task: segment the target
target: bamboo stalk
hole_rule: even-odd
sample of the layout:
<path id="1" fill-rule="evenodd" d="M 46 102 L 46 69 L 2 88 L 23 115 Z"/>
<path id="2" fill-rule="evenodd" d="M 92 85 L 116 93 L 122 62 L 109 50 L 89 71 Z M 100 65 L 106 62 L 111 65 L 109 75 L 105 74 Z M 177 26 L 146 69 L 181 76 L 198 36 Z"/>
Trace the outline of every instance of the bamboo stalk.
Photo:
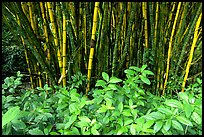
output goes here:
<path id="1" fill-rule="evenodd" d="M 169 44 L 168 55 L 167 61 L 166 74 L 164 85 L 164 89 L 163 90 L 162 95 L 164 95 L 167 82 L 168 78 L 169 70 L 169 65 L 171 54 L 172 43 L 175 30 L 178 16 L 180 11 L 181 3 L 180 1 L 177 9 L 177 11 L 176 16 L 174 22 L 171 35 Z"/>
<path id="2" fill-rule="evenodd" d="M 202 13 L 200 13 L 200 15 L 196 23 L 194 34 L 193 42 L 191 47 L 188 63 L 186 69 L 186 71 L 184 79 L 182 85 L 182 90 L 180 91 L 184 92 L 184 90 L 187 78 L 188 78 L 188 75 L 192 60 L 195 46 L 196 46 L 196 43 L 198 39 L 198 28 L 199 28 L 202 16 Z"/>
<path id="3" fill-rule="evenodd" d="M 94 12 L 93 21 L 92 35 L 91 38 L 91 45 L 89 57 L 88 70 L 87 80 L 88 80 L 86 91 L 86 97 L 88 94 L 89 89 L 90 91 L 90 83 L 91 73 L 92 67 L 92 63 L 94 52 L 95 40 L 96 40 L 95 36 L 97 23 L 97 11 L 99 7 L 99 2 L 95 2 Z"/>

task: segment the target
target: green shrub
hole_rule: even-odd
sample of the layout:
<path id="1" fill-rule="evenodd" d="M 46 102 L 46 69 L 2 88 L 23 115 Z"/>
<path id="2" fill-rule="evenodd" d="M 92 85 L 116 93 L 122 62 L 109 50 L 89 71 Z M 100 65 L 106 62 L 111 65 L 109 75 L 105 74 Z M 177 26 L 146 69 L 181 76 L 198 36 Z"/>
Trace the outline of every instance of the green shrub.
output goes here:
<path id="1" fill-rule="evenodd" d="M 76 84 L 72 83 L 68 87 L 54 86 L 58 90 L 55 94 L 51 94 L 53 89 L 46 85 L 42 88 L 37 88 L 34 90 L 24 91 L 22 95 L 15 98 L 13 94 L 6 96 L 3 95 L 2 107 L 3 106 L 3 122 L 2 130 L 3 134 L 11 134 L 52 135 L 173 135 L 202 134 L 202 118 L 202 97 L 201 86 L 202 81 L 198 79 L 197 85 L 191 86 L 187 88 L 185 92 L 178 94 L 177 99 L 173 99 L 168 97 L 159 97 L 153 94 L 149 91 L 145 91 L 143 87 L 151 84 L 147 76 L 154 74 L 150 71 L 145 69 L 147 65 L 144 65 L 140 68 L 133 66 L 125 70 L 126 77 L 125 81 L 116 77 L 110 77 L 107 73 L 103 72 L 102 75 L 103 79 L 97 81 L 94 89 L 92 89 L 93 93 L 93 99 L 88 99 L 84 94 L 79 94 L 78 89 L 80 83 Z M 191 92 L 192 87 L 198 92 L 191 93 Z M 13 114 L 22 114 L 20 118 Z M 12 88 L 13 82 L 8 88 Z M 15 102 L 8 101 L 10 98 Z M 47 90 L 50 94 L 45 94 Z M 13 115 L 9 119 L 8 115 Z M 36 91 L 41 91 L 40 94 Z M 11 106 L 8 109 L 8 104 Z"/>

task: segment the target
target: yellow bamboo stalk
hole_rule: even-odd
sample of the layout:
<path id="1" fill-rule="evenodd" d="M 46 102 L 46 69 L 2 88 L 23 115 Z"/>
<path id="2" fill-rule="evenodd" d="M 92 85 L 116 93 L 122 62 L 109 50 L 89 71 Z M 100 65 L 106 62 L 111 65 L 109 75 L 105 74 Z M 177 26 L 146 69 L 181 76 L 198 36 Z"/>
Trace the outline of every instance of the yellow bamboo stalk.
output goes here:
<path id="1" fill-rule="evenodd" d="M 86 91 L 86 97 L 88 94 L 89 89 L 90 91 L 90 83 L 91 73 L 92 67 L 92 63 L 94 52 L 95 36 L 97 24 L 97 15 L 98 11 L 97 13 L 99 6 L 99 2 L 95 2 L 94 12 L 93 21 L 92 33 L 91 40 L 91 45 L 89 58 L 88 69 L 88 73 L 87 77 L 88 81 Z"/>
<path id="2" fill-rule="evenodd" d="M 64 13 L 63 15 L 63 50 L 62 54 L 63 56 L 63 63 L 62 74 L 64 78 L 63 79 L 63 86 L 66 86 L 66 18 Z"/>
<path id="3" fill-rule="evenodd" d="M 145 34 L 145 45 L 147 49 L 148 47 L 148 30 L 147 17 L 147 2 L 142 2 L 143 13 L 145 24 L 144 30 Z"/>
<path id="4" fill-rule="evenodd" d="M 175 30 L 178 17 L 181 5 L 181 2 L 179 2 L 176 15 L 175 18 L 172 31 L 169 44 L 168 55 L 167 61 L 166 74 L 164 85 L 164 89 L 163 90 L 162 95 L 164 95 L 167 82 L 168 78 L 169 68 L 170 59 L 171 55 L 172 43 Z"/>
<path id="5" fill-rule="evenodd" d="M 198 39 L 198 28 L 199 28 L 202 16 L 202 11 L 196 23 L 194 34 L 193 42 L 191 47 L 188 63 L 186 69 L 186 71 L 184 79 L 182 85 L 182 90 L 180 91 L 184 92 L 184 90 L 187 78 L 188 78 L 188 75 L 192 60 L 195 46 L 196 46 L 196 43 Z"/>
<path id="6" fill-rule="evenodd" d="M 60 70 L 61 71 L 62 66 L 62 62 L 61 58 L 60 49 L 58 41 L 57 31 L 55 21 L 54 23 L 54 18 L 52 9 L 51 4 L 50 2 L 47 2 L 48 9 L 51 23 L 52 25 L 52 31 L 54 38 L 54 42 L 57 49 L 57 53 L 58 59 Z"/>

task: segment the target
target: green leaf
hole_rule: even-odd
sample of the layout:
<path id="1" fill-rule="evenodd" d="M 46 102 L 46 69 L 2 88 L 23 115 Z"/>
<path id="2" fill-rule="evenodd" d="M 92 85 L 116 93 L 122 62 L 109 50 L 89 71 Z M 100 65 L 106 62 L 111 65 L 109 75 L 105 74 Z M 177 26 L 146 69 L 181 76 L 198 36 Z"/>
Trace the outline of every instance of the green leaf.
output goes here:
<path id="1" fill-rule="evenodd" d="M 133 75 L 134 77 L 135 71 L 128 69 L 127 68 L 124 72 L 127 74 L 132 75 Z"/>
<path id="2" fill-rule="evenodd" d="M 162 128 L 163 122 L 161 121 L 157 121 L 154 126 L 154 131 L 157 132 Z"/>
<path id="3" fill-rule="evenodd" d="M 185 100 L 185 102 L 189 103 L 188 98 L 188 96 L 186 92 L 179 92 L 179 94 L 178 94 L 181 99 L 184 100 Z"/>
<path id="4" fill-rule="evenodd" d="M 129 103 L 130 109 L 133 105 L 133 103 L 132 99 L 129 99 Z"/>
<path id="5" fill-rule="evenodd" d="M 118 83 L 122 81 L 122 80 L 116 77 L 111 77 L 109 83 Z"/>
<path id="6" fill-rule="evenodd" d="M 193 112 L 191 116 L 191 117 L 197 124 L 201 124 L 202 122 L 202 120 L 200 116 L 195 112 Z"/>
<path id="7" fill-rule="evenodd" d="M 107 109 L 103 104 L 102 107 L 101 107 L 96 111 L 99 113 L 103 113 L 107 111 Z"/>
<path id="8" fill-rule="evenodd" d="M 12 127 L 17 131 L 21 129 L 25 129 L 26 127 L 25 123 L 20 120 L 16 120 L 18 119 L 12 121 Z"/>
<path id="9" fill-rule="evenodd" d="M 86 116 L 82 116 L 78 118 L 81 119 L 79 120 L 89 123 L 91 123 L 91 120 Z"/>
<path id="10" fill-rule="evenodd" d="M 185 124 L 183 125 L 193 126 L 191 122 L 192 121 L 190 121 L 184 117 L 182 116 L 177 116 L 176 118 L 179 122 Z"/>
<path id="11" fill-rule="evenodd" d="M 167 106 L 174 107 L 178 108 L 183 109 L 183 105 L 181 104 L 182 103 L 177 100 L 173 99 L 168 99 L 170 100 L 167 100 L 164 102 Z"/>
<path id="12" fill-rule="evenodd" d="M 123 102 L 120 102 L 118 105 L 118 109 L 120 113 L 123 111 Z"/>
<path id="13" fill-rule="evenodd" d="M 103 80 L 97 80 L 97 82 L 95 86 L 98 87 L 100 86 L 104 88 L 106 87 L 106 82 Z"/>
<path id="14" fill-rule="evenodd" d="M 132 135 L 136 135 L 136 129 L 135 131 L 136 127 L 136 124 L 131 124 L 130 129 L 131 136 Z"/>
<path id="15" fill-rule="evenodd" d="M 20 113 L 20 107 L 18 106 L 16 106 L 11 108 L 3 115 L 2 120 L 2 130 L 4 126 L 8 123 L 12 121 L 13 119 L 17 118 Z"/>
<path id="16" fill-rule="evenodd" d="M 144 70 L 147 66 L 146 63 L 145 65 L 142 65 L 141 70 L 142 73 Z"/>
<path id="17" fill-rule="evenodd" d="M 142 73 L 143 75 L 144 73 L 146 77 L 146 74 L 150 75 L 154 75 L 154 73 L 153 72 L 148 70 L 144 70 Z"/>
<path id="18" fill-rule="evenodd" d="M 140 72 L 140 68 L 134 66 L 130 66 L 129 69 L 132 69 L 138 71 L 136 72 Z"/>
<path id="19" fill-rule="evenodd" d="M 189 104 L 185 104 L 183 105 L 185 114 L 187 118 L 189 118 L 194 110 L 194 106 L 193 106 Z"/>
<path id="20" fill-rule="evenodd" d="M 95 126 L 94 125 L 91 129 L 91 133 L 94 135 L 100 135 L 100 134 L 97 130 Z"/>
<path id="21" fill-rule="evenodd" d="M 178 122 L 174 120 L 172 120 L 172 127 L 178 130 L 183 131 L 184 131 L 182 125 Z"/>
<path id="22" fill-rule="evenodd" d="M 124 121 L 124 126 L 131 124 L 133 121 L 131 118 L 126 118 L 125 116 Z"/>
<path id="23" fill-rule="evenodd" d="M 108 88 L 110 88 L 112 90 L 117 90 L 118 89 L 116 85 L 117 84 L 111 84 L 111 82 L 108 86 Z"/>
<path id="24" fill-rule="evenodd" d="M 123 126 L 118 130 L 117 135 L 122 135 L 120 134 L 125 133 L 129 130 L 124 126 Z"/>
<path id="25" fill-rule="evenodd" d="M 102 75 L 103 79 L 107 81 L 108 83 L 109 81 L 109 75 L 107 73 L 103 72 L 102 71 Z"/>
<path id="26" fill-rule="evenodd" d="M 163 127 L 164 128 L 166 132 L 170 129 L 171 125 L 171 119 L 168 119 Z"/>
<path id="27" fill-rule="evenodd" d="M 157 107 L 158 111 L 159 111 L 164 114 L 168 115 L 172 115 L 172 111 L 170 109 L 163 107 L 165 106 L 160 106 L 158 109 Z"/>
<path id="28" fill-rule="evenodd" d="M 149 114 L 152 118 L 157 119 L 164 119 L 165 117 L 165 115 L 159 112 L 153 112 Z"/>
<path id="29" fill-rule="evenodd" d="M 74 120 L 75 122 L 77 118 L 77 115 L 72 115 L 69 117 L 69 121 L 65 124 L 65 129 L 69 128 L 70 127 L 73 122 L 74 124 Z"/>
<path id="30" fill-rule="evenodd" d="M 103 119 L 103 123 L 104 125 L 108 123 L 109 123 L 109 117 L 105 116 Z"/>
<path id="31" fill-rule="evenodd" d="M 68 103 L 62 103 L 58 104 L 58 105 L 57 109 L 60 110 L 68 106 Z"/>
<path id="32" fill-rule="evenodd" d="M 149 85 L 151 84 L 150 80 L 142 75 L 139 75 L 140 79 L 145 83 Z"/>
<path id="33" fill-rule="evenodd" d="M 122 113 L 120 112 L 116 110 L 116 112 L 115 110 L 112 114 L 112 117 L 116 117 L 120 115 Z"/>
<path id="34" fill-rule="evenodd" d="M 37 90 L 44 91 L 44 89 L 40 87 L 36 87 Z"/>
<path id="35" fill-rule="evenodd" d="M 122 113 L 124 116 L 132 116 L 130 109 L 124 109 Z"/>
<path id="36" fill-rule="evenodd" d="M 79 109 L 80 110 L 78 106 L 78 104 L 74 103 L 70 104 L 69 107 L 70 113 L 78 113 Z"/>
<path id="37" fill-rule="evenodd" d="M 44 133 L 38 128 L 33 129 L 29 130 L 29 134 L 34 135 L 44 135 Z"/>
<path id="38" fill-rule="evenodd" d="M 71 135 L 80 135 L 80 134 L 79 130 L 75 127 L 72 127 L 71 130 Z"/>
<path id="39" fill-rule="evenodd" d="M 144 129 L 148 129 L 149 128 L 153 125 L 155 120 L 148 120 L 143 126 Z"/>

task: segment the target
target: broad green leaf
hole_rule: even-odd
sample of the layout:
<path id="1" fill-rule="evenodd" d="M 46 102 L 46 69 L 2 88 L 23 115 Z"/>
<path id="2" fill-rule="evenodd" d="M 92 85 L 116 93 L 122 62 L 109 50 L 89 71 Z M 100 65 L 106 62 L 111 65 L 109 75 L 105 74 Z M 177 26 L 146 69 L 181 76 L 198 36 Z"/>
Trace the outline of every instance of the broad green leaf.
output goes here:
<path id="1" fill-rule="evenodd" d="M 44 89 L 40 87 L 36 87 L 37 90 L 43 91 Z"/>
<path id="2" fill-rule="evenodd" d="M 183 109 L 183 105 L 181 104 L 182 103 L 177 100 L 173 99 L 168 99 L 170 100 L 167 100 L 164 102 L 167 106 L 174 107 L 178 108 Z"/>
<path id="3" fill-rule="evenodd" d="M 25 123 L 20 120 L 16 120 L 18 119 L 12 121 L 12 127 L 17 131 L 21 129 L 25 129 L 26 127 Z"/>
<path id="4" fill-rule="evenodd" d="M 11 108 L 3 115 L 2 120 L 2 130 L 4 126 L 8 123 L 12 121 L 13 119 L 17 118 L 20 113 L 20 107 L 18 106 L 16 106 Z"/>
<path id="5" fill-rule="evenodd" d="M 94 135 L 100 135 L 100 134 L 97 130 L 95 126 L 94 125 L 91 129 L 91 133 Z"/>
<path id="6" fill-rule="evenodd" d="M 123 121 L 122 117 L 120 117 L 116 120 L 118 120 L 118 125 L 119 123 L 122 127 L 123 125 Z"/>
<path id="7" fill-rule="evenodd" d="M 44 134 L 47 135 L 49 134 L 52 129 L 53 126 L 50 124 L 44 129 Z"/>
<path id="8" fill-rule="evenodd" d="M 132 107 L 133 103 L 132 99 L 129 99 L 129 103 L 130 109 Z"/>
<path id="9" fill-rule="evenodd" d="M 141 72 L 143 72 L 147 66 L 146 64 L 144 65 L 142 65 L 141 70 Z"/>
<path id="10" fill-rule="evenodd" d="M 122 113 L 124 116 L 132 116 L 130 109 L 124 109 Z"/>
<path id="11" fill-rule="evenodd" d="M 161 121 L 157 121 L 154 126 L 154 131 L 157 132 L 162 128 L 163 124 L 163 122 Z"/>
<path id="12" fill-rule="evenodd" d="M 146 77 L 146 74 L 150 75 L 154 75 L 154 73 L 153 72 L 148 70 L 145 70 L 141 73 L 145 74 Z"/>
<path id="13" fill-rule="evenodd" d="M 130 66 L 129 69 L 132 69 L 138 71 L 136 72 L 140 72 L 140 68 L 134 66 Z"/>
<path id="14" fill-rule="evenodd" d="M 201 124 L 202 122 L 202 120 L 200 116 L 195 112 L 193 112 L 191 116 L 191 117 L 197 124 Z"/>
<path id="15" fill-rule="evenodd" d="M 116 77 L 111 77 L 109 83 L 118 83 L 122 81 L 122 80 Z"/>
<path id="16" fill-rule="evenodd" d="M 102 107 L 101 107 L 96 111 L 99 113 L 103 113 L 107 111 L 107 110 L 106 106 L 102 105 Z"/>
<path id="17" fill-rule="evenodd" d="M 143 126 L 144 129 L 148 129 L 149 128 L 153 125 L 155 120 L 148 120 Z"/>
<path id="18" fill-rule="evenodd" d="M 159 112 L 153 112 L 149 114 L 152 118 L 157 119 L 164 119 L 165 117 L 165 115 Z"/>
<path id="19" fill-rule="evenodd" d="M 68 103 L 62 103 L 58 104 L 58 105 L 57 109 L 60 110 L 68 106 Z"/>
<path id="20" fill-rule="evenodd" d="M 176 118 L 179 122 L 185 124 L 183 125 L 193 126 L 191 122 L 192 121 L 190 121 L 184 117 L 182 116 L 177 116 Z"/>
<path id="21" fill-rule="evenodd" d="M 184 131 L 182 125 L 178 122 L 174 120 L 172 120 L 172 127 L 178 130 L 183 131 Z"/>
<path id="22" fill-rule="evenodd" d="M 142 128 L 142 131 L 145 132 L 149 133 L 153 133 L 156 132 L 152 129 L 148 129 Z"/>
<path id="23" fill-rule="evenodd" d="M 116 117 L 120 115 L 122 113 L 117 110 L 115 110 L 112 114 L 113 117 Z"/>
<path id="24" fill-rule="evenodd" d="M 185 100 L 185 102 L 189 103 L 188 98 L 188 96 L 186 92 L 179 92 L 179 94 L 178 94 L 181 99 L 184 100 Z"/>
<path id="25" fill-rule="evenodd" d="M 134 77 L 135 71 L 128 69 L 127 69 L 123 71 L 126 72 L 124 73 L 131 75 L 133 75 Z"/>
<path id="26" fill-rule="evenodd" d="M 100 86 L 104 88 L 106 87 L 106 82 L 103 80 L 97 80 L 97 82 L 95 86 L 97 87 Z"/>
<path id="27" fill-rule="evenodd" d="M 117 90 L 118 89 L 116 85 L 117 84 L 112 84 L 110 83 L 107 88 L 110 88 L 112 90 Z"/>
<path id="28" fill-rule="evenodd" d="M 168 115 L 172 115 L 172 111 L 170 109 L 163 107 L 165 106 L 160 106 L 158 109 L 157 107 L 158 111 L 159 111 L 164 114 Z"/>
<path id="29" fill-rule="evenodd" d="M 120 113 L 123 111 L 123 102 L 120 102 L 118 105 L 118 109 Z"/>
<path id="30" fill-rule="evenodd" d="M 162 127 L 164 128 L 166 132 L 170 129 L 171 125 L 171 119 L 169 119 L 164 123 L 166 124 Z"/>
<path id="31" fill-rule="evenodd" d="M 108 83 L 109 81 L 109 75 L 107 73 L 103 72 L 102 71 L 102 75 L 103 79 L 107 81 Z"/>
<path id="32" fill-rule="evenodd" d="M 80 134 L 79 130 L 75 127 L 72 127 L 71 130 L 71 135 L 80 135 Z"/>
<path id="33" fill-rule="evenodd" d="M 59 133 L 55 132 L 50 132 L 50 135 L 61 135 Z"/>
<path id="34" fill-rule="evenodd" d="M 78 118 L 81 119 L 79 120 L 89 123 L 91 123 L 91 120 L 86 116 L 82 116 Z"/>
<path id="35" fill-rule="evenodd" d="M 34 135 L 44 135 L 44 133 L 38 128 L 33 129 L 29 130 L 29 134 Z"/>
<path id="36" fill-rule="evenodd" d="M 150 80 L 142 75 L 139 75 L 140 79 L 145 83 L 149 85 L 151 84 Z"/>
<path id="37" fill-rule="evenodd" d="M 130 129 L 131 136 L 132 135 L 136 135 L 136 130 L 135 132 L 136 126 L 136 124 L 131 124 Z"/>
<path id="38" fill-rule="evenodd" d="M 73 103 L 69 105 L 69 107 L 70 113 L 74 113 L 75 112 L 76 113 L 80 110 L 77 104 L 75 103 Z"/>
<path id="39" fill-rule="evenodd" d="M 129 130 L 124 126 L 123 126 L 118 130 L 117 135 L 122 135 L 120 134 L 125 133 Z"/>
<path id="40" fill-rule="evenodd" d="M 124 126 L 131 124 L 133 121 L 131 118 L 126 118 L 125 116 L 124 121 Z"/>
<path id="41" fill-rule="evenodd" d="M 70 127 L 73 122 L 74 124 L 74 120 L 75 122 L 77 118 L 77 115 L 72 115 L 69 117 L 69 121 L 65 124 L 65 129 L 69 128 Z"/>
<path id="42" fill-rule="evenodd" d="M 187 118 L 189 118 L 194 110 L 194 106 L 193 106 L 189 104 L 185 104 L 183 105 L 185 114 Z"/>
<path id="43" fill-rule="evenodd" d="M 109 117 L 105 116 L 103 119 L 103 124 L 105 124 L 109 123 Z"/>

